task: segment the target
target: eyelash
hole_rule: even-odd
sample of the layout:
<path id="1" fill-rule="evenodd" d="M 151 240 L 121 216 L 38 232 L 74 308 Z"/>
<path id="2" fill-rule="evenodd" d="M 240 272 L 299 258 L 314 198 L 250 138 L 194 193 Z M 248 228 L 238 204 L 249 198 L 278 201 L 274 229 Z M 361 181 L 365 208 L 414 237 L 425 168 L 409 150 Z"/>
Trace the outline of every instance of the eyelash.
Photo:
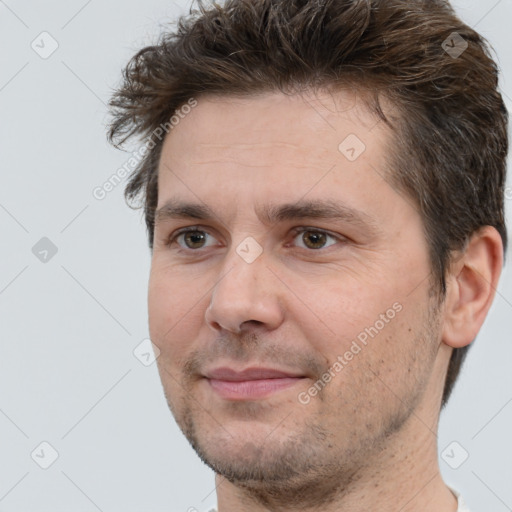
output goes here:
<path id="1" fill-rule="evenodd" d="M 293 238 L 296 238 L 300 233 L 309 232 L 317 234 L 323 234 L 336 240 L 342 243 L 347 242 L 347 238 L 339 235 L 335 235 L 327 231 L 321 229 L 310 227 L 297 227 L 292 230 Z M 202 232 L 210 235 L 209 231 L 200 226 L 193 226 L 184 228 L 178 230 L 165 240 L 165 245 L 170 248 L 175 242 L 179 236 L 192 232 Z M 194 249 L 179 246 L 181 250 L 195 252 L 200 252 L 206 248 Z M 319 252 L 330 247 L 330 246 L 325 248 L 315 249 L 311 249 L 299 247 L 301 249 L 310 252 Z"/>

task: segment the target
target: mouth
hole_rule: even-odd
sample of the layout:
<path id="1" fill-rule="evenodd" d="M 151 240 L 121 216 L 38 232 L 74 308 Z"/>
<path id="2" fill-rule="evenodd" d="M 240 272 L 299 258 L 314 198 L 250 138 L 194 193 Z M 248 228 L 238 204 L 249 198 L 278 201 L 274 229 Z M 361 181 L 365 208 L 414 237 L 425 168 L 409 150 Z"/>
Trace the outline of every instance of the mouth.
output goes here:
<path id="1" fill-rule="evenodd" d="M 231 368 L 223 367 L 206 372 L 205 377 L 211 389 L 219 396 L 224 399 L 231 400 L 255 400 L 262 399 L 279 392 L 290 388 L 307 378 L 304 374 L 268 368 L 249 368 L 242 371 L 237 371 Z"/>

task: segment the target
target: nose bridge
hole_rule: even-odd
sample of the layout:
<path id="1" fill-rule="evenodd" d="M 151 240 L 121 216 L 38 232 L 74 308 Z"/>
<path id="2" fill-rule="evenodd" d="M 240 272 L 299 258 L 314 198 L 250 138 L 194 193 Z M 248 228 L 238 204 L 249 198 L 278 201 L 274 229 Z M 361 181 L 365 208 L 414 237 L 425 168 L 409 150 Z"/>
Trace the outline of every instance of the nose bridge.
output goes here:
<path id="1" fill-rule="evenodd" d="M 212 302 L 219 298 L 225 293 L 229 293 L 232 298 L 237 300 L 239 304 L 247 303 L 256 300 L 258 294 L 262 289 L 262 285 L 265 280 L 264 274 L 266 269 L 266 262 L 262 253 L 256 257 L 251 247 L 248 248 L 246 242 L 242 242 L 237 246 L 232 247 L 229 254 L 226 258 L 221 273 L 221 277 L 214 286 L 212 293 Z"/>
<path id="2" fill-rule="evenodd" d="M 230 248 L 229 253 L 226 257 L 218 280 L 213 287 L 210 304 L 206 313 L 207 323 L 215 329 L 224 328 L 238 333 L 243 322 L 254 321 L 266 324 L 272 328 L 279 324 L 281 313 L 277 297 L 273 295 L 269 277 L 270 271 L 267 267 L 268 262 L 261 246 L 253 239 L 249 238 Z"/>

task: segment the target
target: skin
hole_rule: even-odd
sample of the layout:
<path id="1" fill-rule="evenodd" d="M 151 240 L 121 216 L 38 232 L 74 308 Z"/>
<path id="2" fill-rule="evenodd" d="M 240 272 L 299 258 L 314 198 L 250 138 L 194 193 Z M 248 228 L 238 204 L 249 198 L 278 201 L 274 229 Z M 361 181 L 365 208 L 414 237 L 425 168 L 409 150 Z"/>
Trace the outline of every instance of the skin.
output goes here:
<path id="1" fill-rule="evenodd" d="M 216 473 L 219 512 L 280 510 L 364 512 L 378 505 L 381 512 L 455 512 L 456 499 L 443 482 L 438 468 L 436 436 L 444 380 L 452 349 L 472 342 L 491 305 L 502 265 L 502 241 L 495 229 L 487 226 L 474 235 L 465 252 L 456 254 L 447 277 L 448 293 L 442 304 L 431 294 L 431 269 L 421 217 L 411 201 L 385 181 L 385 158 L 392 143 L 391 131 L 374 117 L 351 90 L 329 94 L 286 95 L 275 93 L 243 98 L 205 96 L 166 138 L 160 160 L 158 209 L 149 290 L 149 335 L 161 352 L 157 360 L 166 398 L 178 424 L 199 455 Z M 220 396 L 203 374 L 221 365 L 240 370 L 256 366 L 292 371 L 303 378 L 263 398 L 234 400 Z M 300 218 L 268 223 L 258 215 L 263 205 L 332 200 L 358 211 L 372 225 L 356 223 L 353 219 Z M 170 198 L 209 206 L 216 215 L 210 219 L 173 218 L 163 214 Z M 365 329 L 375 325 L 394 306 L 399 309 L 349 361 L 344 355 Z M 338 147 L 352 133 L 367 147 L 357 159 L 350 162 Z M 250 264 L 236 251 L 249 236 L 256 241 L 263 252 Z M 346 363 L 314 397 L 310 391 L 342 355 Z M 177 229 L 190 227 L 192 236 L 176 236 Z"/>

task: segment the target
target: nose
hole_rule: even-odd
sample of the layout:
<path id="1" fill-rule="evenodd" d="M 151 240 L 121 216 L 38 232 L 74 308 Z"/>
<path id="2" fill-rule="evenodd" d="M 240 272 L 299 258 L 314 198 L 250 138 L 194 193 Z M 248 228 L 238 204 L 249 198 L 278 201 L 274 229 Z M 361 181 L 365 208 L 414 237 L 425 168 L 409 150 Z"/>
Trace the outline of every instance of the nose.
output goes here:
<path id="1" fill-rule="evenodd" d="M 283 315 L 282 304 L 279 297 L 279 280 L 267 265 L 266 260 L 263 254 L 250 264 L 245 261 L 234 251 L 232 257 L 227 261 L 219 278 L 212 291 L 211 302 L 205 313 L 205 319 L 210 328 L 216 332 L 224 330 L 239 334 L 250 325 L 257 325 L 269 330 L 276 329 L 283 322 Z"/>

